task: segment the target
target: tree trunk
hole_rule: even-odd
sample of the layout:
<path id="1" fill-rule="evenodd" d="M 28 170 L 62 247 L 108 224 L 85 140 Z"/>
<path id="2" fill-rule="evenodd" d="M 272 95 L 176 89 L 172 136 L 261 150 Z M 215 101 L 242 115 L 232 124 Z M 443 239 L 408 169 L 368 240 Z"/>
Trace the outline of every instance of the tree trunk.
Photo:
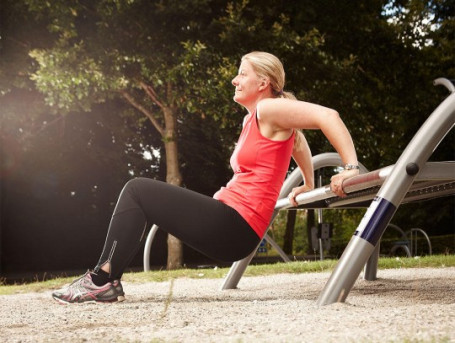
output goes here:
<path id="1" fill-rule="evenodd" d="M 177 117 L 176 110 L 171 108 L 165 108 L 164 110 L 165 128 L 163 137 L 166 154 L 166 182 L 173 185 L 181 186 L 182 180 L 178 158 L 178 148 L 176 136 L 176 115 Z M 168 242 L 168 249 L 167 268 L 168 270 L 181 268 L 183 264 L 183 248 L 182 243 L 178 239 L 171 235 L 168 235 L 167 244 Z"/>
<path id="2" fill-rule="evenodd" d="M 153 87 L 141 81 L 140 86 L 155 104 L 159 106 L 163 113 L 164 119 L 164 127 L 156 120 L 154 114 L 145 107 L 126 91 L 121 92 L 124 98 L 134 107 L 145 115 L 151 122 L 160 134 L 164 143 L 166 159 L 166 182 L 176 186 L 181 186 L 182 180 L 178 158 L 177 134 L 177 108 L 165 104 L 159 98 Z M 182 243 L 176 238 L 168 234 L 168 252 L 167 269 L 175 269 L 180 268 L 183 264 L 183 250 Z M 167 86 L 167 96 L 172 99 L 172 86 L 170 82 Z"/>
<path id="3" fill-rule="evenodd" d="M 295 210 L 291 210 L 287 211 L 287 220 L 285 234 L 284 233 L 283 251 L 288 255 L 292 255 L 293 253 L 294 228 L 295 228 L 296 217 L 297 211 Z"/>

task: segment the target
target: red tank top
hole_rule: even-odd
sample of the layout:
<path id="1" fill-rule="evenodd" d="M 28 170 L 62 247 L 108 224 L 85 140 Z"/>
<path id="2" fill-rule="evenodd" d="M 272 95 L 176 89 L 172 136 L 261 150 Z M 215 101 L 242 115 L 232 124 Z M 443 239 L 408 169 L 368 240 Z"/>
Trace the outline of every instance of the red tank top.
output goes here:
<path id="1" fill-rule="evenodd" d="M 234 175 L 232 179 L 214 195 L 214 198 L 220 200 L 236 210 L 250 225 L 259 237 L 263 237 L 270 221 L 277 200 L 288 169 L 293 149 L 295 133 L 286 141 L 276 141 L 266 138 L 260 133 L 255 112 L 246 118 L 244 126 L 235 149 L 231 157 L 230 162 Z"/>

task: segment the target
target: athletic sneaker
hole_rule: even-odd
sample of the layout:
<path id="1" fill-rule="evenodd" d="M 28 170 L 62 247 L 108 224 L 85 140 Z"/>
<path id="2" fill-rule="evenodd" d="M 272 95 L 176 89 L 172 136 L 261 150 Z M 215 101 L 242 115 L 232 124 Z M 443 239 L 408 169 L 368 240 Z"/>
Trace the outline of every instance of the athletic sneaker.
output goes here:
<path id="1" fill-rule="evenodd" d="M 74 281 L 68 286 L 52 293 L 52 297 L 59 302 L 64 304 L 71 303 L 96 302 L 113 302 L 125 300 L 123 289 L 119 280 L 116 280 L 109 282 L 102 286 L 97 286 L 93 283 L 90 272 L 88 270 L 84 275 Z"/>

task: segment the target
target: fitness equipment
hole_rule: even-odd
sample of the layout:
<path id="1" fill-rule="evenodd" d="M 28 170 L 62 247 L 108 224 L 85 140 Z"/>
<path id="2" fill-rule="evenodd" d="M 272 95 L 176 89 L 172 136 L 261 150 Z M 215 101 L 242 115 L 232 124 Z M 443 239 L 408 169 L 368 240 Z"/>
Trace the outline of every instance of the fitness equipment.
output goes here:
<path id="1" fill-rule="evenodd" d="M 340 199 L 330 190 L 330 186 L 320 187 L 309 192 L 300 194 L 295 198 L 300 208 L 353 208 L 364 207 L 368 208 L 366 212 L 319 297 L 317 305 L 324 305 L 336 302 L 344 302 L 361 271 L 364 267 L 364 279 L 375 281 L 379 254 L 379 240 L 399 206 L 404 203 L 455 194 L 455 162 L 427 162 L 432 153 L 455 124 L 455 87 L 449 79 L 439 78 L 434 81 L 434 85 L 443 85 L 450 91 L 450 95 L 437 107 L 417 132 L 394 165 L 368 172 L 364 166 L 360 164 L 361 174 L 343 182 L 343 189 L 347 196 Z M 292 208 L 287 195 L 303 181 L 300 171 L 296 169 L 288 176 L 283 185 L 271 220 L 271 224 L 279 211 Z M 234 263 L 225 279 L 221 289 L 229 289 L 236 288 L 239 281 L 256 252 L 257 248 L 247 257 Z M 342 166 L 342 161 L 337 153 L 326 153 L 312 157 L 315 170 L 330 166 Z M 150 247 L 158 227 L 154 225 L 148 236 L 144 251 L 144 269 L 149 270 Z M 263 237 L 277 249 L 285 261 L 290 260 L 267 234 Z"/>

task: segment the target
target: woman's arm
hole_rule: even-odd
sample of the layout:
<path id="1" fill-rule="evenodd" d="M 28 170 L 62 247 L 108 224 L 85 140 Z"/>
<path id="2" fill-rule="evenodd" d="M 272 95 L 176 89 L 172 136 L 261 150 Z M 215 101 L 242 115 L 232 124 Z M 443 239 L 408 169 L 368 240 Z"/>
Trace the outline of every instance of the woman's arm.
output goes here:
<path id="1" fill-rule="evenodd" d="M 295 139 L 297 140 L 299 144 L 295 146 L 293 151 L 292 156 L 300 170 L 302 174 L 304 183 L 303 185 L 298 187 L 294 187 L 288 197 L 294 207 L 298 205 L 294 198 L 299 194 L 314 189 L 314 173 L 312 159 L 312 155 L 309 146 L 305 137 L 302 132 L 297 130 Z"/>
<path id="2" fill-rule="evenodd" d="M 270 98 L 261 100 L 258 105 L 258 119 L 268 125 L 273 131 L 289 130 L 290 128 L 299 129 L 320 129 L 324 134 L 335 149 L 339 153 L 344 164 L 358 165 L 357 157 L 354 145 L 350 134 L 345 125 L 336 111 L 326 107 L 306 102 L 281 98 L 277 99 Z M 342 189 L 342 183 L 344 179 L 357 175 L 359 171 L 356 169 L 344 171 L 332 178 L 331 185 L 332 190 L 339 196 L 344 196 L 345 194 Z"/>

